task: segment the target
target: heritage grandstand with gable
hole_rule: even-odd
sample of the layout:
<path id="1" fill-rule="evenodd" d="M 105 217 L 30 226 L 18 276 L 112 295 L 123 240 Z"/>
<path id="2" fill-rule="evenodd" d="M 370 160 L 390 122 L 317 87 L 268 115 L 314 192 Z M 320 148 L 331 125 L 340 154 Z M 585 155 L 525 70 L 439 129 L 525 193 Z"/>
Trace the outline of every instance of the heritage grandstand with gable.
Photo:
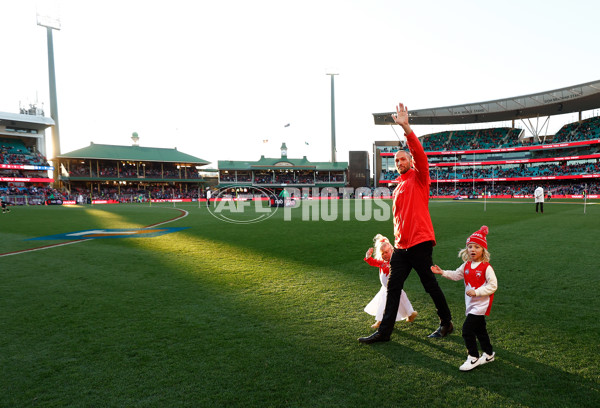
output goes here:
<path id="1" fill-rule="evenodd" d="M 156 201 L 177 199 L 186 200 L 198 199 L 205 187 L 206 182 L 197 169 L 210 163 L 191 155 L 179 151 L 175 148 L 162 148 L 142 147 L 137 144 L 138 137 L 134 133 L 134 145 L 128 146 L 96 144 L 92 143 L 84 148 L 60 155 L 56 158 L 60 167 L 59 181 L 72 198 L 79 201 L 82 197 L 110 202 L 145 201 L 150 199 Z"/>
<path id="2" fill-rule="evenodd" d="M 287 187 L 295 187 L 300 188 L 309 187 L 313 188 L 336 187 L 344 187 L 348 184 L 347 180 L 348 162 L 311 162 L 305 156 L 301 159 L 287 158 L 287 147 L 284 142 L 281 147 L 281 158 L 267 158 L 263 156 L 257 161 L 241 161 L 219 160 L 218 164 L 219 172 L 219 188 L 227 188 L 233 191 L 239 191 L 249 187 L 258 187 L 268 189 L 278 194 Z"/>
<path id="3" fill-rule="evenodd" d="M 447 125 L 488 123 L 494 121 L 511 122 L 511 126 L 466 130 L 446 130 L 419 137 L 429 158 L 432 196 L 451 197 L 479 197 L 483 194 L 496 197 L 530 197 L 536 186 L 540 185 L 554 197 L 580 198 L 586 194 L 591 198 L 600 197 L 600 116 L 592 110 L 600 108 L 600 80 L 546 92 L 493 101 L 410 111 L 410 122 L 414 125 Z M 397 176 L 394 163 L 394 153 L 399 149 L 399 141 L 376 141 L 373 148 L 376 186 L 388 186 L 393 184 Z M 542 134 L 551 116 L 578 112 L 578 121 L 566 124 L 555 134 Z M 393 123 L 392 112 L 373 114 L 376 125 L 389 125 Z M 544 115 L 546 120 L 540 129 L 532 125 L 531 119 L 539 120 Z M 524 129 L 515 126 L 518 120 L 531 133 L 526 137 Z"/>

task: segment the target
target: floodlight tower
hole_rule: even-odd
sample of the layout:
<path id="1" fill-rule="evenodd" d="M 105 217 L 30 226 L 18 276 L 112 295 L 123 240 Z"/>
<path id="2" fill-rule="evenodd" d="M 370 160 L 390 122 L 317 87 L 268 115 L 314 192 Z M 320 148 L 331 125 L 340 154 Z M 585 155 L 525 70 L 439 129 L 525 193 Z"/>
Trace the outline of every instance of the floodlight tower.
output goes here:
<path id="1" fill-rule="evenodd" d="M 50 107 L 51 117 L 55 123 L 52 129 L 52 158 L 56 159 L 61 154 L 60 145 L 60 138 L 58 112 L 57 103 L 56 84 L 53 47 L 53 39 L 52 30 L 60 30 L 61 26 L 59 18 L 37 14 L 37 25 L 47 28 L 47 34 L 48 62 L 49 80 L 49 87 Z M 54 183 L 58 183 L 59 170 L 55 159 L 53 164 L 54 169 L 53 173 Z"/>
<path id="2" fill-rule="evenodd" d="M 331 162 L 334 163 L 336 162 L 336 146 L 335 125 L 335 110 L 334 87 L 334 76 L 340 74 L 334 73 L 327 73 L 331 78 Z"/>

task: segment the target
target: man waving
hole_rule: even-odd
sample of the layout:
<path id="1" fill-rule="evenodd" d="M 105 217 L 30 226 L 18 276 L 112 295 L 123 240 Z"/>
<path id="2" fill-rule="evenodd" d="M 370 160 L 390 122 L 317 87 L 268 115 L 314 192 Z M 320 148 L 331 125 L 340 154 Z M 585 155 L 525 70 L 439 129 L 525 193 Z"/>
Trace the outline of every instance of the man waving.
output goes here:
<path id="1" fill-rule="evenodd" d="M 433 301 L 440 319 L 440 327 L 427 337 L 445 337 L 454 331 L 448 304 L 434 274 L 431 272 L 433 247 L 436 243 L 434 231 L 428 207 L 430 183 L 429 166 L 424 149 L 410 126 L 407 108 L 401 102 L 396 109 L 397 113 L 393 115 L 394 122 L 403 128 L 410 151 L 399 150 L 395 156 L 395 164 L 400 175 L 396 180 L 398 184 L 393 193 L 393 215 L 395 242 L 395 249 L 390 261 L 391 272 L 389 276 L 387 299 L 384 315 L 378 330 L 370 336 L 358 338 L 359 342 L 367 344 L 378 342 L 389 341 L 394 324 L 404 283 L 413 268 L 415 269 L 425 290 L 429 294 Z"/>

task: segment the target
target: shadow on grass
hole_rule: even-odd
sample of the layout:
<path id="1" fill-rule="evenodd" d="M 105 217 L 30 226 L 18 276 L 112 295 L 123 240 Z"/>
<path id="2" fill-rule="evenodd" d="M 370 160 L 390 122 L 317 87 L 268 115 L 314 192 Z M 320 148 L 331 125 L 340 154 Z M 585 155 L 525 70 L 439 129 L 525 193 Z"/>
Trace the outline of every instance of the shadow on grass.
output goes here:
<path id="1" fill-rule="evenodd" d="M 494 347 L 496 355 L 495 361 L 466 372 L 461 372 L 458 367 L 465 361 L 467 354 L 459 331 L 444 339 L 429 339 L 413 333 L 415 331 L 404 329 L 395 330 L 390 343 L 378 343 L 370 346 L 376 352 L 398 365 L 418 367 L 425 365 L 453 377 L 450 387 L 457 387 L 464 390 L 473 389 L 481 389 L 502 396 L 505 401 L 510 401 L 518 406 L 571 407 L 596 407 L 600 401 L 600 384 L 556 368 L 502 347 Z M 484 401 L 471 400 L 473 405 L 486 405 Z"/>
<path id="2" fill-rule="evenodd" d="M 287 343 L 305 358 L 309 357 L 318 363 L 337 365 L 324 355 L 330 354 L 335 359 L 344 357 L 345 342 L 356 340 L 337 337 L 348 336 L 342 324 L 349 318 L 342 312 L 355 292 L 345 293 L 335 290 L 335 285 L 343 281 L 341 290 L 349 290 L 348 283 L 355 280 L 340 271 L 327 271 L 323 269 L 307 269 L 307 265 L 252 252 L 244 251 L 244 258 L 258 269 L 265 268 L 263 272 L 256 274 L 246 270 L 247 265 L 240 265 L 238 269 L 232 270 L 228 268 L 229 262 L 216 266 L 208 260 L 196 259 L 196 266 L 204 265 L 203 270 L 212 273 L 191 276 L 218 291 L 227 290 L 232 292 L 230 300 L 236 309 L 243 310 L 243 314 L 251 316 L 250 321 L 257 320 L 275 329 L 268 332 L 268 337 L 277 342 Z M 598 397 L 595 384 L 579 377 L 499 348 L 497 370 L 492 363 L 476 372 L 496 370 L 496 378 L 464 379 L 458 369 L 466 357 L 462 338 L 454 334 L 448 339 L 429 339 L 424 337 L 436 328 L 426 323 L 409 325 L 398 323 L 395 335 L 410 339 L 408 346 L 393 350 L 385 357 L 402 365 L 413 364 L 417 372 L 424 367 L 437 367 L 447 376 L 459 382 L 460 387 L 479 387 L 482 396 L 486 394 L 483 390 L 499 395 L 503 399 L 521 404 L 537 406 L 559 402 L 561 406 L 584 406 Z M 212 253 L 223 245 L 204 240 L 204 244 L 192 244 L 188 249 L 194 253 L 203 246 L 205 251 Z M 357 387 L 356 378 L 350 377 L 345 380 Z M 322 378 L 314 381 L 324 386 L 328 383 Z M 317 368 L 308 364 L 307 372 L 312 372 Z M 503 361 L 509 361 L 513 367 L 507 368 Z M 541 388 L 532 390 L 530 384 L 536 384 Z M 574 390 L 579 394 L 575 399 L 571 394 Z M 224 253 L 236 253 L 225 248 Z M 436 357 L 440 354 L 444 355 L 440 360 Z"/>
<path id="3" fill-rule="evenodd" d="M 367 346 L 357 344 L 356 338 L 368 331 L 358 293 L 368 301 L 378 288 L 375 270 L 362 263 L 365 246 L 355 242 L 357 235 L 369 242 L 379 226 L 360 223 L 361 227 L 329 224 L 329 228 L 317 228 L 307 222 L 301 229 L 276 231 L 247 228 L 218 230 L 222 223 L 194 222 L 195 231 L 155 239 L 97 242 L 57 250 L 53 255 L 71 271 L 50 264 L 35 275 L 22 272 L 11 288 L 23 291 L 2 294 L 7 306 L 23 306 L 23 311 L 6 306 L 5 310 L 27 318 L 24 325 L 15 317 L 9 352 L 5 353 L 11 389 L 22 392 L 25 405 L 41 394 L 47 400 L 58 400 L 85 405 L 176 405 L 183 402 L 198 406 L 369 406 L 382 399 L 382 388 L 394 401 L 416 406 L 474 405 L 474 399 L 487 406 L 594 406 L 598 399 L 597 384 L 499 347 L 497 361 L 465 374 L 457 371 L 466 356 L 461 337 L 456 335 L 440 341 L 424 337 L 436 327 L 427 323 L 432 317 L 430 300 L 420 312 L 424 322 L 399 327 L 390 343 Z M 31 259 L 45 260 L 38 254 L 15 263 L 15 269 L 26 271 Z M 365 290 L 365 282 L 370 282 L 375 290 Z M 57 279 L 52 286 L 45 284 L 50 277 Z"/>

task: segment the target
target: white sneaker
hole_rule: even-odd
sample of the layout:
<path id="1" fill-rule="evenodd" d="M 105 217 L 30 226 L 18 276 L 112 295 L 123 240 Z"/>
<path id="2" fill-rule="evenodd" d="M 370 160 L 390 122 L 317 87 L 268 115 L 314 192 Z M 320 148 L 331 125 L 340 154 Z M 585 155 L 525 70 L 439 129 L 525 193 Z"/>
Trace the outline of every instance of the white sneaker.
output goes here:
<path id="1" fill-rule="evenodd" d="M 481 365 L 494 361 L 495 357 L 495 352 L 494 352 L 490 355 L 489 355 L 484 352 L 480 358 L 481 362 L 480 365 Z"/>
<path id="2" fill-rule="evenodd" d="M 458 368 L 462 371 L 469 371 L 478 366 L 482 364 L 482 362 L 483 358 L 481 357 L 477 358 L 469 355 L 466 361 Z"/>

